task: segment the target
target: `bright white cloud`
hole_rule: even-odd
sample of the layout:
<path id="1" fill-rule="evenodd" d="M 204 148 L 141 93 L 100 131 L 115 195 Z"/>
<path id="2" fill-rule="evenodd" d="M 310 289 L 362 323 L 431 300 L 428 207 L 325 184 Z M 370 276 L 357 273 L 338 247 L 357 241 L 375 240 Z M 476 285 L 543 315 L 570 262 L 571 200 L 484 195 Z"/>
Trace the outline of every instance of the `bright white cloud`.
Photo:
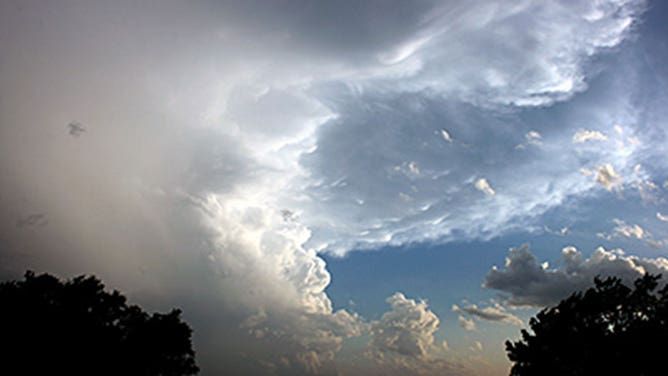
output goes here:
<path id="1" fill-rule="evenodd" d="M 495 192 L 492 188 L 487 180 L 483 178 L 479 178 L 481 179 L 476 180 L 475 185 L 476 189 L 480 190 L 481 191 L 490 196 L 494 196 Z"/>
<path id="2" fill-rule="evenodd" d="M 660 248 L 667 244 L 668 244 L 668 239 L 658 239 L 651 233 L 644 228 L 637 224 L 628 224 L 624 221 L 619 219 L 614 219 L 615 226 L 609 234 L 604 232 L 596 234 L 599 237 L 607 240 L 611 240 L 617 238 L 624 238 L 638 240 L 654 248 Z"/>
<path id="3" fill-rule="evenodd" d="M 525 134 L 525 138 L 527 143 L 531 145 L 539 145 L 541 144 L 542 136 L 538 131 L 532 130 Z"/>
<path id="4" fill-rule="evenodd" d="M 518 249 L 510 249 L 505 266 L 501 269 L 494 267 L 489 271 L 484 281 L 483 287 L 501 292 L 509 304 L 519 306 L 535 306 L 540 307 L 554 304 L 576 291 L 580 291 L 592 285 L 595 277 L 619 276 L 627 283 L 631 283 L 637 278 L 647 273 L 655 274 L 664 273 L 668 272 L 668 260 L 662 257 L 654 258 L 642 258 L 635 256 L 627 256 L 620 250 L 608 251 L 599 246 L 589 258 L 585 258 L 582 253 L 573 247 L 565 247 L 562 252 L 563 268 L 545 268 L 540 265 L 534 255 L 529 251 L 529 247 L 525 245 Z"/>
<path id="5" fill-rule="evenodd" d="M 598 131 L 588 130 L 583 129 L 579 129 L 573 136 L 573 143 L 584 143 L 588 141 L 603 141 L 607 140 L 607 136 L 602 133 Z"/>
<path id="6" fill-rule="evenodd" d="M 428 375 L 446 372 L 450 371 L 452 365 L 445 361 L 440 353 L 443 350 L 434 344 L 434 334 L 438 329 L 440 320 L 428 307 L 426 302 L 409 299 L 400 293 L 396 293 L 386 300 L 391 306 L 392 310 L 383 314 L 380 320 L 371 322 L 371 339 L 366 352 L 367 356 L 384 368 L 388 374 L 405 374 Z"/>
<path id="7" fill-rule="evenodd" d="M 609 162 L 608 163 L 598 166 L 593 170 L 582 169 L 581 172 L 586 175 L 594 175 L 595 181 L 609 191 L 615 189 L 619 189 L 622 184 L 624 179 L 622 177 Z"/>
<path id="8" fill-rule="evenodd" d="M 242 201 L 238 197 L 210 196 L 207 201 L 200 203 L 213 237 L 212 250 L 210 256 L 220 270 L 226 290 L 232 295 L 227 299 L 240 305 L 247 312 L 255 312 L 242 323 L 241 327 L 261 340 L 275 345 L 274 358 L 286 358 L 310 373 L 317 373 L 323 365 L 333 360 L 335 354 L 340 350 L 343 338 L 361 335 L 363 326 L 359 318 L 343 310 L 334 311 L 325 290 L 331 278 L 325 267 L 325 263 L 314 251 L 303 248 L 311 233 L 291 216 L 286 217 L 286 213 L 254 205 L 255 200 Z"/>
<path id="9" fill-rule="evenodd" d="M 525 141 L 522 143 L 518 144 L 515 148 L 519 150 L 527 148 L 529 146 L 541 146 L 542 144 L 542 135 L 538 132 L 534 130 L 527 132 L 524 136 Z"/>
<path id="10" fill-rule="evenodd" d="M 637 224 L 629 225 L 622 222 L 615 227 L 613 231 L 617 234 L 629 238 L 635 238 L 640 240 L 644 238 L 648 235 L 644 229 Z"/>
<path id="11" fill-rule="evenodd" d="M 451 136 L 447 130 L 441 129 L 440 132 L 442 137 L 448 142 L 452 143 L 453 141 L 452 137 Z"/>
<path id="12" fill-rule="evenodd" d="M 380 320 L 371 324 L 372 339 L 369 345 L 369 351 L 372 355 L 383 358 L 387 353 L 418 358 L 426 358 L 434 344 L 433 334 L 438 328 L 440 321 L 436 315 L 428 309 L 426 302 L 408 299 L 401 293 L 396 293 L 386 300 L 391 306 L 392 310 L 383 314 Z"/>

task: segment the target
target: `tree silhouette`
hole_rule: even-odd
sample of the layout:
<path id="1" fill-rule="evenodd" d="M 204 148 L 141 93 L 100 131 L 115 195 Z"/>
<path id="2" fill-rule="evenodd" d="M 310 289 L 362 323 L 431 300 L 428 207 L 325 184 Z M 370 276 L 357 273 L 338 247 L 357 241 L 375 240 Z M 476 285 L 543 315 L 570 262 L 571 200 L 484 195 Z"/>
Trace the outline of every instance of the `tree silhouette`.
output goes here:
<path id="1" fill-rule="evenodd" d="M 101 281 L 92 276 L 82 276 L 63 282 L 48 274 L 36 275 L 27 271 L 24 280 L 0 283 L 0 375 L 90 375 L 171 376 L 192 375 L 198 372 L 192 347 L 190 327 L 180 319 L 180 310 L 173 310 L 166 314 L 147 314 L 137 306 L 126 304 L 126 298 L 117 291 L 106 292 Z"/>
<path id="2" fill-rule="evenodd" d="M 583 292 L 574 293 L 554 307 L 543 309 L 529 322 L 533 335 L 525 330 L 521 331 L 522 339 L 516 342 L 506 341 L 507 356 L 513 363 L 510 376 L 548 375 L 666 375 L 664 347 L 668 340 L 668 286 L 656 291 L 660 275 L 646 275 L 635 280 L 634 288 L 626 287 L 619 278 L 611 277 L 604 280 L 595 279 L 595 286 Z"/>

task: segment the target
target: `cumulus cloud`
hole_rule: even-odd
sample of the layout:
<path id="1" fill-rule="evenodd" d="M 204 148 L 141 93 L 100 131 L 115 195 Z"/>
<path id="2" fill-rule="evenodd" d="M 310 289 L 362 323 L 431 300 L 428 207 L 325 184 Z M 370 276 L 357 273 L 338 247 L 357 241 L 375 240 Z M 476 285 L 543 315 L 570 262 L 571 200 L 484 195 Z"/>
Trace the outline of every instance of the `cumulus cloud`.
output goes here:
<path id="1" fill-rule="evenodd" d="M 519 150 L 524 149 L 529 146 L 538 146 L 542 145 L 542 135 L 538 132 L 534 130 L 527 132 L 524 136 L 525 142 L 518 144 L 515 148 Z"/>
<path id="2" fill-rule="evenodd" d="M 668 216 L 665 215 L 657 211 L 656 216 L 659 220 L 664 222 L 668 222 Z"/>
<path id="3" fill-rule="evenodd" d="M 527 144 L 532 145 L 540 145 L 542 144 L 541 139 L 542 139 L 542 135 L 538 132 L 534 130 L 532 130 L 525 134 L 525 137 Z"/>
<path id="4" fill-rule="evenodd" d="M 451 368 L 450 364 L 443 359 L 440 353 L 441 349 L 434 345 L 434 334 L 438 329 L 440 320 L 428 307 L 426 302 L 406 298 L 402 293 L 397 292 L 386 300 L 391 306 L 391 311 L 385 312 L 379 320 L 371 322 L 371 338 L 366 353 L 368 357 L 372 359 L 392 374 L 404 374 L 429 375 L 447 371 Z"/>
<path id="5" fill-rule="evenodd" d="M 475 184 L 474 184 L 476 188 L 477 189 L 483 192 L 489 196 L 494 196 L 495 192 L 492 188 L 487 180 L 483 178 L 479 178 L 481 179 L 476 180 Z"/>
<path id="6" fill-rule="evenodd" d="M 617 238 L 626 238 L 640 241 L 654 248 L 661 248 L 663 245 L 668 244 L 668 239 L 658 239 L 651 233 L 644 228 L 637 224 L 628 224 L 624 221 L 619 219 L 614 219 L 615 226 L 610 233 L 601 232 L 596 234 L 599 237 L 607 240 L 611 240 Z"/>
<path id="7" fill-rule="evenodd" d="M 529 143 L 536 144 L 540 144 L 540 140 L 542 139 L 542 135 L 538 132 L 534 130 L 532 130 L 525 134 L 525 138 Z"/>
<path id="8" fill-rule="evenodd" d="M 624 179 L 615 171 L 614 167 L 610 164 L 604 164 L 606 165 L 599 166 L 596 170 L 596 181 L 601 185 L 608 190 L 610 190 L 619 186 Z"/>
<path id="9" fill-rule="evenodd" d="M 620 188 L 623 181 L 622 177 L 609 162 L 602 165 L 598 166 L 593 170 L 583 169 L 580 171 L 584 174 L 589 176 L 593 175 L 596 182 L 609 191 Z"/>
<path id="10" fill-rule="evenodd" d="M 574 143 L 584 143 L 588 141 L 603 141 L 607 140 L 607 136 L 602 133 L 598 131 L 588 130 L 582 129 L 578 129 L 578 131 L 574 134 L 572 139 Z"/>
<path id="11" fill-rule="evenodd" d="M 433 335 L 438 329 L 440 321 L 436 315 L 428 309 L 426 302 L 422 301 L 418 302 L 412 299 L 408 299 L 401 293 L 396 293 L 386 300 L 391 306 L 392 310 L 384 314 L 379 321 L 373 322 L 371 327 L 372 339 L 369 345 L 370 353 L 383 358 L 386 353 L 419 358 L 427 357 L 433 345 L 434 339 Z"/>
<path id="12" fill-rule="evenodd" d="M 314 251 L 302 247 L 310 235 L 309 231 L 292 216 L 286 217 L 285 211 L 259 206 L 252 200 L 242 200 L 240 196 L 228 197 L 212 195 L 200 204 L 207 225 L 213 237 L 209 257 L 218 269 L 226 290 L 232 295 L 228 300 L 241 305 L 242 311 L 253 312 L 240 324 L 242 328 L 258 339 L 276 347 L 273 351 L 272 360 L 277 367 L 285 366 L 278 359 L 287 359 L 289 364 L 300 366 L 295 372 L 318 373 L 322 367 L 333 361 L 335 355 L 341 348 L 343 339 L 360 335 L 364 326 L 360 318 L 343 310 L 334 311 L 325 290 L 330 281 L 330 276 L 325 267 L 325 263 Z"/>
<path id="13" fill-rule="evenodd" d="M 562 260 L 563 266 L 559 268 L 552 268 L 539 264 L 535 256 L 529 251 L 529 247 L 525 245 L 518 249 L 510 249 L 505 265 L 502 269 L 494 267 L 489 271 L 484 280 L 483 287 L 499 291 L 509 304 L 516 306 L 531 306 L 540 307 L 554 304 L 576 291 L 582 290 L 592 285 L 595 277 L 619 276 L 627 283 L 631 283 L 640 276 L 646 273 L 659 274 L 668 272 L 668 260 L 662 257 L 654 258 L 642 258 L 632 255 L 626 256 L 622 250 L 608 251 L 601 247 L 597 248 L 588 259 L 574 247 L 567 247 L 562 250 Z"/>
<path id="14" fill-rule="evenodd" d="M 462 307 L 453 304 L 452 311 L 458 312 L 483 320 L 495 322 L 501 322 L 519 326 L 523 326 L 523 321 L 516 316 L 509 312 L 507 310 L 504 306 L 497 302 L 493 302 L 494 305 L 481 308 L 474 304 Z"/>
<path id="15" fill-rule="evenodd" d="M 644 229 L 637 224 L 629 225 L 621 221 L 617 221 L 618 225 L 613 230 L 615 234 L 629 238 L 635 238 L 640 240 L 646 238 L 648 235 Z"/>
<path id="16" fill-rule="evenodd" d="M 443 129 L 441 129 L 440 132 L 443 139 L 450 143 L 454 142 L 449 132 Z"/>
<path id="17" fill-rule="evenodd" d="M 468 331 L 474 331 L 476 330 L 476 326 L 474 321 L 463 316 L 459 316 L 458 318 L 458 322 L 460 326 L 461 327 Z"/>

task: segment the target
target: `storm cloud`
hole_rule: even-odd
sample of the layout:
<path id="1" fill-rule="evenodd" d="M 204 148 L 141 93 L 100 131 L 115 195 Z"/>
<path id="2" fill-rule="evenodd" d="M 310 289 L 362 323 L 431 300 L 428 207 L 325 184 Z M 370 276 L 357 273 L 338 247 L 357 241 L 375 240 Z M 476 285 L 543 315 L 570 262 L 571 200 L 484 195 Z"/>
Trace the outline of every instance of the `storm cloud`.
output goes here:
<path id="1" fill-rule="evenodd" d="M 322 254 L 339 256 L 390 245 L 484 239 L 541 227 L 538 218 L 574 197 L 602 196 L 651 178 L 633 172 L 648 155 L 646 144 L 662 133 L 658 126 L 639 127 L 643 119 L 636 98 L 639 86 L 631 59 L 634 36 L 646 8 L 644 1 L 557 2 L 450 1 L 382 2 L 238 1 L 182 3 L 91 2 L 70 0 L 56 3 L 4 1 L 0 6 L 0 242 L 0 278 L 18 277 L 27 268 L 64 275 L 94 273 L 138 302 L 158 308 L 180 305 L 193 324 L 197 350 L 205 375 L 222 372 L 307 374 L 334 372 L 347 362 L 339 357 L 347 343 L 367 339 L 362 346 L 375 366 L 426 374 L 455 369 L 433 342 L 441 320 L 423 303 L 398 293 L 387 299 L 392 309 L 375 321 L 334 305 L 326 290 L 332 279 Z M 542 269 L 525 248 L 511 251 L 506 268 L 490 270 L 484 286 L 505 293 L 510 304 L 543 305 L 591 279 L 592 273 L 613 269 L 630 277 L 640 269 L 663 270 L 663 262 L 599 250 L 588 260 L 572 249 L 564 254 L 565 270 Z M 514 316 L 495 307 L 466 306 L 460 312 L 479 319 L 516 323 Z"/>

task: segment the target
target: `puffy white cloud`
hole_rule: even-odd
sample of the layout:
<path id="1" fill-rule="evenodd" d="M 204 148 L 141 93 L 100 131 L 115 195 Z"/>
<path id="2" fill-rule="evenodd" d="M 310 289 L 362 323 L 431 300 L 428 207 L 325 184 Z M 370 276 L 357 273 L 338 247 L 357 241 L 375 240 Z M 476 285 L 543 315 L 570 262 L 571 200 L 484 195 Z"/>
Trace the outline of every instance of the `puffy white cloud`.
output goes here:
<path id="1" fill-rule="evenodd" d="M 524 149 L 529 146 L 538 146 L 542 145 L 542 135 L 538 132 L 534 130 L 527 132 L 524 136 L 525 142 L 520 144 L 516 145 L 515 149 Z"/>
<path id="2" fill-rule="evenodd" d="M 453 141 L 453 140 L 449 132 L 443 129 L 441 129 L 440 132 L 442 137 L 448 142 L 452 143 Z"/>
<path id="3" fill-rule="evenodd" d="M 607 136 L 599 131 L 587 130 L 583 129 L 579 129 L 573 136 L 573 143 L 583 143 L 589 141 L 603 141 L 607 140 Z"/>
<path id="4" fill-rule="evenodd" d="M 623 238 L 631 239 L 640 241 L 652 247 L 657 249 L 662 247 L 666 244 L 668 244 L 668 239 L 661 239 L 656 237 L 644 228 L 637 224 L 628 224 L 624 221 L 619 219 L 614 219 L 615 226 L 610 233 L 600 232 L 602 233 L 597 233 L 597 236 L 604 239 L 609 240 L 622 237 Z"/>
<path id="5" fill-rule="evenodd" d="M 475 184 L 474 184 L 476 188 L 477 189 L 481 191 L 490 196 L 494 196 L 496 192 L 492 188 L 487 180 L 483 178 L 479 178 L 481 179 L 476 180 Z"/>
<path id="6" fill-rule="evenodd" d="M 632 238 L 634 237 L 639 240 L 644 238 L 648 235 L 644 229 L 637 224 L 629 225 L 624 223 L 620 221 L 613 231 L 617 234 L 628 238 Z"/>
<path id="7" fill-rule="evenodd" d="M 627 283 L 631 283 L 638 277 L 646 273 L 659 274 L 668 272 L 668 260 L 664 258 L 642 258 L 635 256 L 626 256 L 623 251 L 619 250 L 608 251 L 601 247 L 597 248 L 589 258 L 585 258 L 575 247 L 565 247 L 562 252 L 562 260 L 563 266 L 559 268 L 550 268 L 541 266 L 534 255 L 530 252 L 529 246 L 525 245 L 518 249 L 510 249 L 505 266 L 501 269 L 494 267 L 490 270 L 484 280 L 483 287 L 500 291 L 509 304 L 517 306 L 545 306 L 554 304 L 576 291 L 582 290 L 592 285 L 595 277 L 619 276 Z"/>
<path id="8" fill-rule="evenodd" d="M 596 170 L 596 181 L 608 190 L 610 190 L 619 186 L 624 179 L 616 172 L 611 164 L 600 165 Z"/>
<path id="9" fill-rule="evenodd" d="M 538 132 L 534 130 L 532 130 L 525 134 L 525 137 L 527 144 L 532 145 L 541 145 L 541 143 L 542 135 Z"/>
<path id="10" fill-rule="evenodd" d="M 452 308 L 453 311 L 462 313 L 478 319 L 495 322 L 501 322 L 519 326 L 523 326 L 523 321 L 516 316 L 509 312 L 507 310 L 504 306 L 497 302 L 494 302 L 492 306 L 481 308 L 474 304 L 469 305 L 462 307 L 455 305 Z"/>
<path id="11" fill-rule="evenodd" d="M 468 331 L 474 331 L 476 330 L 476 326 L 474 321 L 463 316 L 459 316 L 458 318 L 458 322 L 461 327 Z"/>
<path id="12" fill-rule="evenodd" d="M 668 216 L 665 215 L 659 212 L 657 212 L 656 215 L 657 218 L 662 221 L 667 222 L 668 222 Z"/>
<path id="13" fill-rule="evenodd" d="M 582 169 L 581 172 L 586 175 L 592 175 L 595 177 L 595 181 L 609 191 L 615 189 L 619 189 L 624 180 L 610 163 L 607 163 L 596 167 L 594 170 Z"/>
<path id="14" fill-rule="evenodd" d="M 440 348 L 434 344 L 434 334 L 438 329 L 440 320 L 428 307 L 426 302 L 406 298 L 402 293 L 397 292 L 386 300 L 393 309 L 383 314 L 379 320 L 371 322 L 371 338 L 367 350 L 366 355 L 372 359 L 389 374 L 431 375 L 451 371 L 453 365 L 445 360 L 441 353 L 445 347 Z"/>
<path id="15" fill-rule="evenodd" d="M 377 357 L 384 358 L 386 354 L 393 354 L 418 358 L 423 358 L 427 357 L 434 342 L 433 334 L 438 328 L 440 321 L 436 315 L 428 309 L 426 302 L 422 301 L 418 302 L 412 299 L 408 299 L 401 293 L 396 293 L 386 300 L 391 306 L 392 310 L 383 314 L 380 320 L 371 323 L 372 338 L 369 347 L 369 353 Z"/>

